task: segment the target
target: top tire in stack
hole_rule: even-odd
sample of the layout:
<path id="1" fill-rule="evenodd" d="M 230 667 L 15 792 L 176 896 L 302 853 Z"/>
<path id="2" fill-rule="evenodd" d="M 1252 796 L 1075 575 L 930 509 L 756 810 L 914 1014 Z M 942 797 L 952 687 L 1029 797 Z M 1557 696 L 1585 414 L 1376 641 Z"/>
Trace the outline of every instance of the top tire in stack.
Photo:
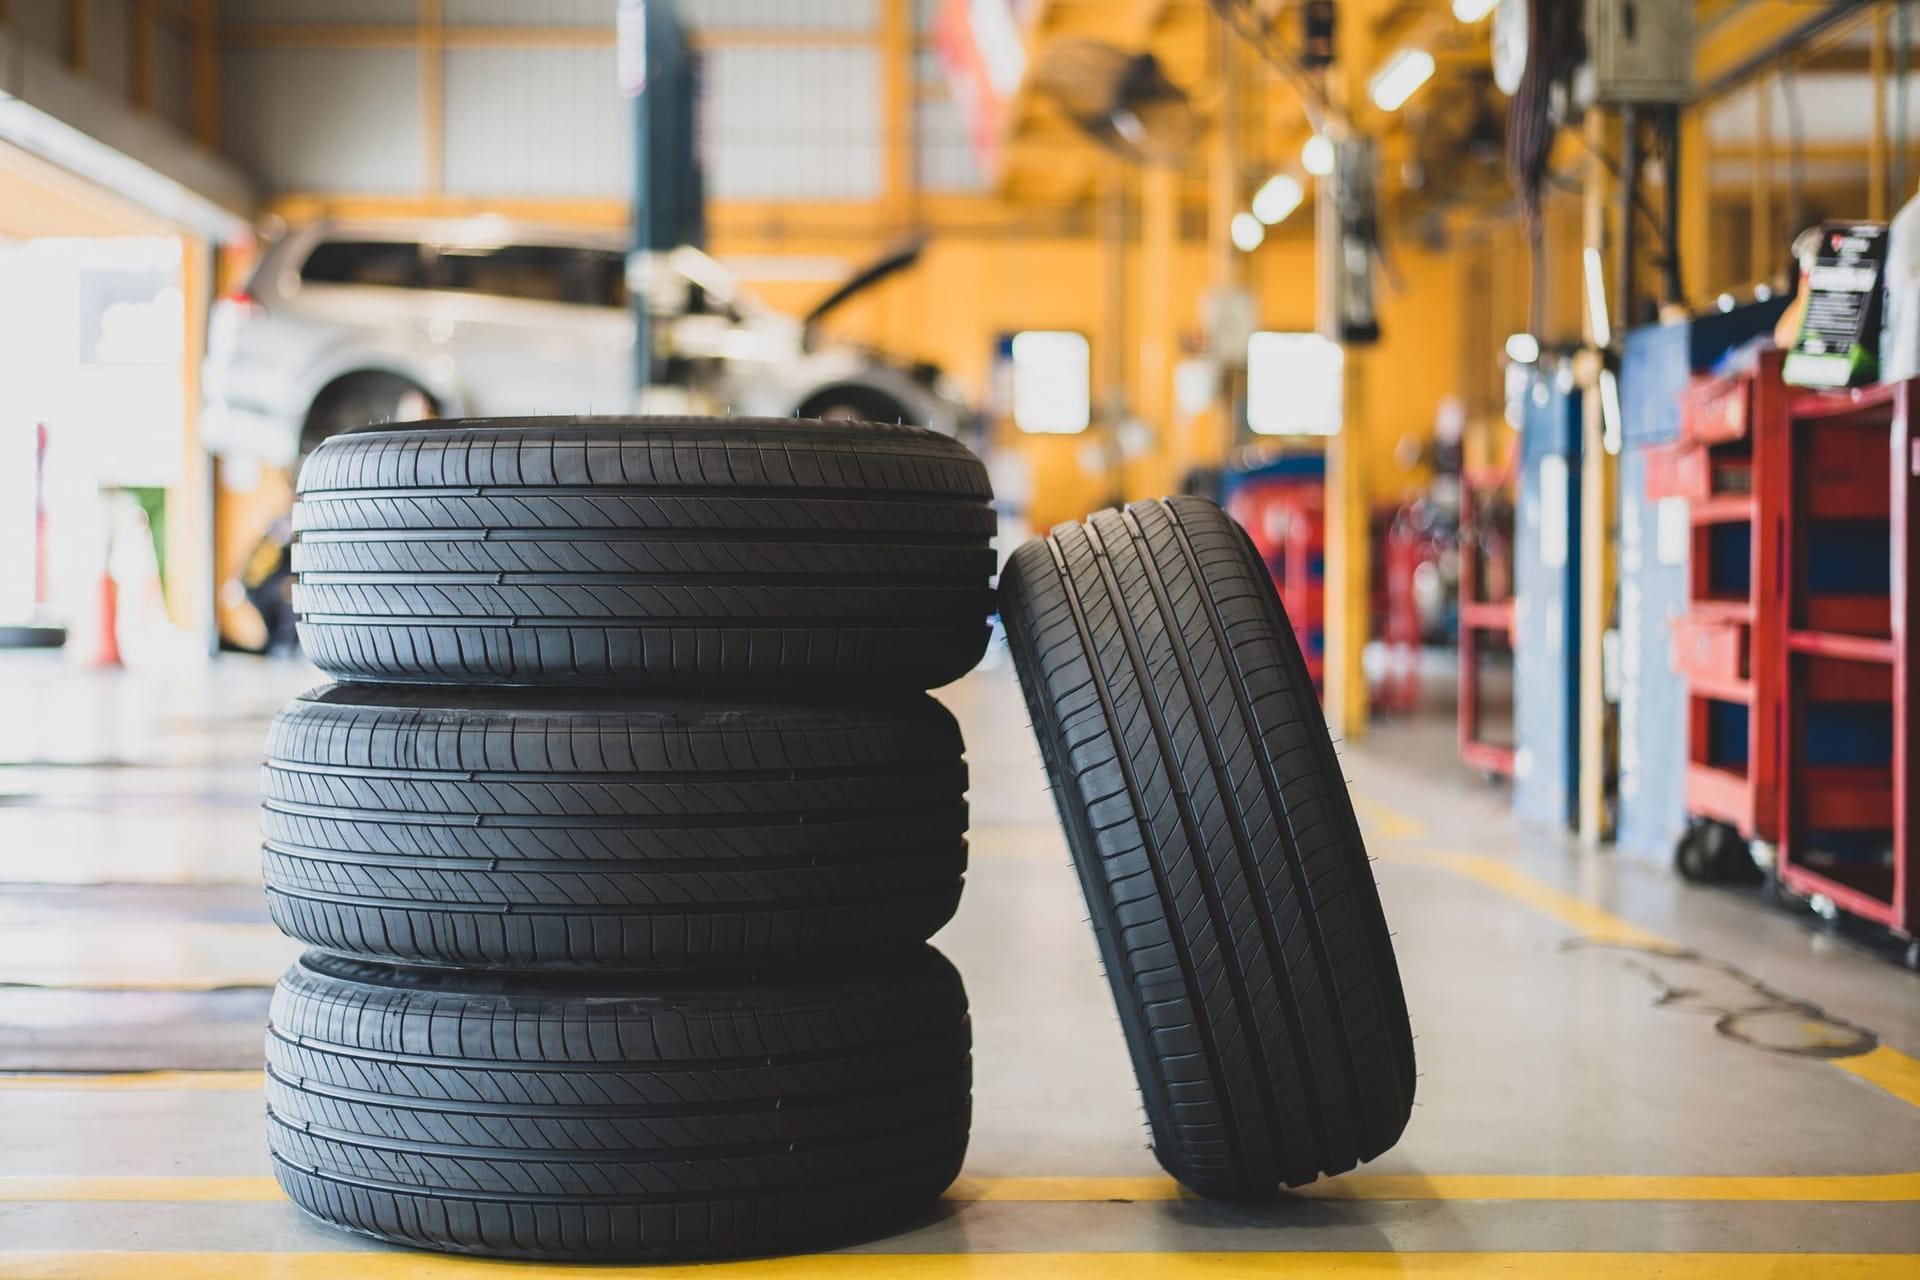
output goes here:
<path id="1" fill-rule="evenodd" d="M 794 1251 L 883 1233 L 924 1210 L 960 1169 L 970 1114 L 969 1030 L 959 977 L 924 941 L 953 914 L 965 868 L 966 772 L 958 726 L 925 692 L 970 670 L 987 645 L 993 520 L 984 468 L 962 445 L 921 428 L 791 420 L 601 419 L 450 421 L 362 430 L 328 440 L 304 465 L 295 515 L 295 606 L 306 653 L 340 683 L 301 696 L 275 722 L 265 775 L 264 860 L 270 907 L 281 929 L 314 947 L 276 991 L 268 1040 L 270 1139 L 278 1177 L 295 1202 L 329 1222 L 389 1241 L 454 1251 L 560 1260 L 696 1258 Z"/>

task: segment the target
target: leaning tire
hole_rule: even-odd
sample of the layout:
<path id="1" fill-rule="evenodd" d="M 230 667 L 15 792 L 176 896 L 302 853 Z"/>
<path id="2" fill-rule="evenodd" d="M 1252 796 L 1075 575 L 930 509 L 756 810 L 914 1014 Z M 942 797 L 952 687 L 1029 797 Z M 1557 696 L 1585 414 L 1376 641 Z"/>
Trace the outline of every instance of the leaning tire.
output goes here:
<path id="1" fill-rule="evenodd" d="M 953 915 L 966 863 L 966 769 L 960 732 L 949 712 L 922 693 L 876 702 L 722 704 L 553 693 L 334 685 L 297 698 L 273 722 L 264 777 L 263 865 L 272 917 L 283 931 L 315 947 L 370 959 L 488 969 L 737 969 L 894 952 L 924 941 Z"/>
<path id="2" fill-rule="evenodd" d="M 966 1147 L 970 1105 L 969 1032 L 964 989 L 950 964 L 924 947 L 872 973 L 754 982 L 692 980 L 635 994 L 630 986 L 587 977 L 475 976 L 387 967 L 310 954 L 284 976 L 273 998 L 267 1045 L 267 1094 L 271 1153 L 279 1183 L 299 1206 L 327 1222 L 388 1241 L 442 1250 L 550 1260 L 670 1259 L 787 1252 L 847 1242 L 899 1228 L 926 1210 L 957 1174 Z"/>
<path id="3" fill-rule="evenodd" d="M 334 676 L 362 680 L 471 684 L 931 688 L 957 679 L 977 662 L 987 644 L 994 519 L 983 465 L 956 441 L 916 427 L 777 419 L 588 419 L 471 421 L 357 431 L 329 439 L 302 468 L 295 518 L 295 602 L 302 644 L 314 662 Z"/>
<path id="4" fill-rule="evenodd" d="M 1393 1145 L 1411 1113 L 1415 1068 L 1407 1012 L 1372 872 L 1309 676 L 1272 584 L 1245 534 L 1213 504 L 1179 497 L 1100 513 L 1085 525 L 1064 525 L 1017 551 L 1001 583 L 1003 618 L 1134 1060 L 1159 1160 L 1179 1180 L 1204 1195 L 1253 1196 L 1346 1170 Z"/>

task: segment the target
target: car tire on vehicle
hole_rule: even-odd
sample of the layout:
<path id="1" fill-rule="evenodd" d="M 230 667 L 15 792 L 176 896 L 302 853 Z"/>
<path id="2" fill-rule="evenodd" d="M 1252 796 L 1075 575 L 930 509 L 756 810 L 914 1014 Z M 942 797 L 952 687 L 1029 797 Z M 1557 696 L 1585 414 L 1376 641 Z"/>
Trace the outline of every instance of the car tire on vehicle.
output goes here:
<path id="1" fill-rule="evenodd" d="M 465 684 L 892 690 L 930 688 L 955 680 L 977 663 L 987 644 L 994 518 L 984 466 L 958 442 L 919 427 L 779 419 L 580 418 L 461 421 L 353 431 L 327 440 L 302 467 L 295 517 L 295 606 L 303 648 L 330 675 L 355 680 Z"/>
<path id="2" fill-rule="evenodd" d="M 266 1047 L 269 1142 L 277 1179 L 296 1204 L 327 1222 L 393 1243 L 459 1252 L 564 1261 L 659 1260 L 789 1252 L 848 1243 L 904 1226 L 929 1207 L 957 1174 L 966 1148 L 970 1105 L 970 1035 L 964 989 L 951 964 L 921 947 L 881 967 L 806 977 L 694 978 L 643 988 L 594 976 L 480 975 L 398 968 L 309 953 L 284 976 L 274 996 Z"/>
<path id="3" fill-rule="evenodd" d="M 272 919 L 288 934 L 315 947 L 371 959 L 483 969 L 742 969 L 892 952 L 925 941 L 953 915 L 966 867 L 967 777 L 959 728 L 947 710 L 922 693 L 870 701 L 722 703 L 553 692 L 331 685 L 297 698 L 273 722 L 264 777 L 263 864 Z"/>
<path id="4" fill-rule="evenodd" d="M 1064 525 L 1017 551 L 1001 581 L 1002 615 L 1135 1064 L 1158 1159 L 1195 1192 L 1224 1197 L 1259 1196 L 1349 1168 L 1390 1148 L 1408 1122 L 1415 1084 L 1408 1015 L 1372 871 L 1306 666 L 1268 574 L 1243 531 L 1217 507 L 1198 499 L 1175 498 L 1099 513 L 1084 525 Z"/>

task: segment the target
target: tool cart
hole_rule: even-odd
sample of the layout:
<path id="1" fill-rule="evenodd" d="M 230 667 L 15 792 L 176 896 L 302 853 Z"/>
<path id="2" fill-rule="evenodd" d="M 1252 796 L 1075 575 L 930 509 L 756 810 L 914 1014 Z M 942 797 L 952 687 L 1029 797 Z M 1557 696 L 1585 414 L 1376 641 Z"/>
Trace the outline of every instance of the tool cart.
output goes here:
<path id="1" fill-rule="evenodd" d="M 1784 625 L 1779 557 L 1786 477 L 1785 427 L 1788 390 L 1780 379 L 1782 353 L 1768 350 L 1741 373 L 1695 379 L 1682 398 L 1682 440 L 1648 456 L 1648 492 L 1687 500 L 1690 586 L 1687 611 L 1674 628 L 1674 663 L 1686 684 L 1686 758 L 1684 792 L 1688 824 L 1676 848 L 1675 865 L 1688 878 L 1705 881 L 1757 880 L 1756 862 L 1768 862 L 1778 835 L 1781 758 L 1778 741 Z"/>
<path id="2" fill-rule="evenodd" d="M 1885 928 L 1906 944 L 1907 963 L 1920 969 L 1920 869 L 1916 869 L 1913 800 L 1920 764 L 1915 738 L 1911 643 L 1920 615 L 1914 574 L 1920 543 L 1914 518 L 1920 499 L 1920 443 L 1913 416 L 1920 403 L 1920 379 L 1850 391 L 1797 393 L 1788 401 L 1781 453 L 1787 469 L 1781 531 L 1784 614 L 1781 696 L 1778 883 L 1830 919 L 1844 914 Z"/>
<path id="3" fill-rule="evenodd" d="M 1514 509 L 1506 495 L 1511 483 L 1511 465 L 1495 470 L 1463 472 L 1460 501 L 1457 716 L 1460 760 L 1468 767 L 1490 777 L 1513 777 L 1514 755 L 1510 718 L 1506 737 L 1489 737 L 1483 687 L 1494 655 L 1506 655 L 1506 674 L 1510 682 L 1514 635 L 1513 565 Z"/>

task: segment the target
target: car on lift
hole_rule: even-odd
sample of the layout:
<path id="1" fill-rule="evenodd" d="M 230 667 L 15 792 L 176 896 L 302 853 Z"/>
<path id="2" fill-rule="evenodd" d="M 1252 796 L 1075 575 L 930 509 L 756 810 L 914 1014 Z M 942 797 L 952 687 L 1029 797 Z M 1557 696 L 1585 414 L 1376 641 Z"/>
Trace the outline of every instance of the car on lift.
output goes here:
<path id="1" fill-rule="evenodd" d="M 630 260 L 621 234 L 524 223 L 487 215 L 450 221 L 321 221 L 273 237 L 244 288 L 214 307 L 203 378 L 202 441 L 217 455 L 289 467 L 331 435 L 373 421 L 634 411 L 636 320 L 627 289 L 644 278 L 654 369 L 644 410 L 910 422 L 953 435 L 966 435 L 974 420 L 952 381 L 937 368 L 818 338 L 819 321 L 845 301 L 918 260 L 919 242 L 897 249 L 855 274 L 800 320 L 775 312 L 744 289 L 723 264 L 690 247 Z"/>

